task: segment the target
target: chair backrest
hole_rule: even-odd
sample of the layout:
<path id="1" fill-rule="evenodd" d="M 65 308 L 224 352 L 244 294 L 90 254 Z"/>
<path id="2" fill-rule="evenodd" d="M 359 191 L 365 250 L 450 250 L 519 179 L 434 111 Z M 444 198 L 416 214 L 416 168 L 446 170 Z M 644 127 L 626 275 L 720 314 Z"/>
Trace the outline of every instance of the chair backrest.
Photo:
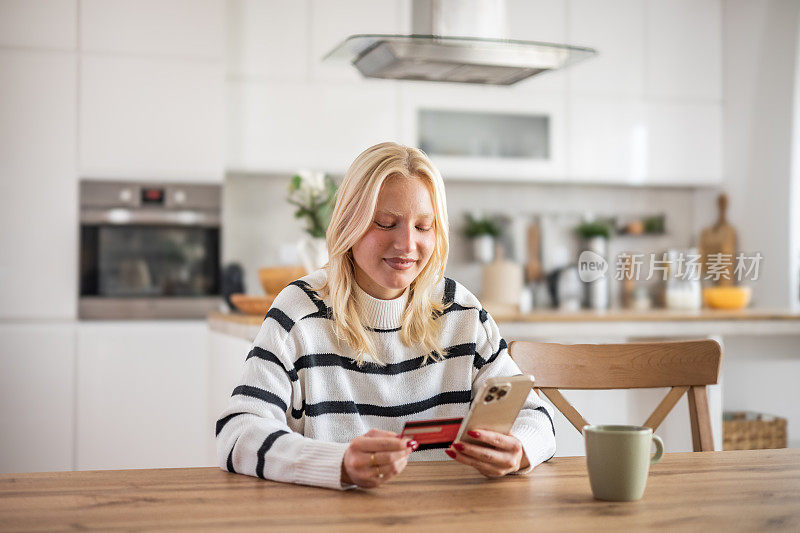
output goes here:
<path id="1" fill-rule="evenodd" d="M 718 383 L 722 354 L 719 344 L 712 340 L 611 344 L 584 344 L 568 345 L 520 341 L 511 342 L 508 351 L 521 370 L 534 376 L 534 387 L 546 396 L 579 431 L 588 423 L 557 389 L 580 389 L 587 390 L 671 387 L 670 391 L 643 425 L 655 430 L 682 396 L 688 394 L 693 447 L 695 451 L 714 451 L 706 385 Z"/>

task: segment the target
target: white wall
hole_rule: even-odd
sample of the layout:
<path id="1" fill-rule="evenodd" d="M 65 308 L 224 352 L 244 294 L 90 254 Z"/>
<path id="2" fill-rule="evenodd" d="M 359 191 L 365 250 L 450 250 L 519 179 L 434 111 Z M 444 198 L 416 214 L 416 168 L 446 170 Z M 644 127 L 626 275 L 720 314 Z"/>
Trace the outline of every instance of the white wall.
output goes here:
<path id="1" fill-rule="evenodd" d="M 739 249 L 746 252 L 760 251 L 764 257 L 759 280 L 753 283 L 754 304 L 760 307 L 786 308 L 796 304 L 798 295 L 798 241 L 800 230 L 796 229 L 798 213 L 797 167 L 798 149 L 800 122 L 797 106 L 798 92 L 798 30 L 800 26 L 800 2 L 793 0 L 726 0 L 723 5 L 723 94 L 724 148 L 723 157 L 725 188 L 730 196 L 729 220 L 739 233 Z M 725 410 L 750 410 L 788 418 L 789 446 L 800 447 L 800 394 L 797 387 L 800 370 L 796 338 L 779 337 L 765 338 L 736 337 L 726 340 L 723 373 L 725 384 L 723 406 Z M 695 219 L 699 229 L 714 221 L 714 192 L 702 191 L 696 195 Z"/>
<path id="2" fill-rule="evenodd" d="M 795 276 L 790 275 L 792 247 L 790 243 L 792 127 L 799 5 L 796 0 L 726 0 L 723 6 L 723 108 L 724 142 L 723 160 L 726 190 L 730 193 L 730 221 L 739 233 L 739 250 L 747 252 L 760 251 L 764 257 L 759 280 L 754 283 L 754 303 L 760 307 L 787 307 L 796 300 L 797 287 L 787 290 Z M 707 198 L 703 203 L 706 210 L 713 206 L 713 199 Z"/>

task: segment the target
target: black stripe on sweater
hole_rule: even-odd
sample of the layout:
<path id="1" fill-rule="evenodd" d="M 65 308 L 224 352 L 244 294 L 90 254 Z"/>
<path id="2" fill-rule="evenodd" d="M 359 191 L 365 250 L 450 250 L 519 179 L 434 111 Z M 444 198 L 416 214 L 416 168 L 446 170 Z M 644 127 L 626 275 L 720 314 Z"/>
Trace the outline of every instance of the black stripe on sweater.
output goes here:
<path id="1" fill-rule="evenodd" d="M 252 357 L 256 357 L 260 359 L 274 363 L 288 375 L 291 381 L 297 381 L 298 379 L 296 368 L 286 369 L 278 358 L 272 352 L 255 345 L 246 358 L 246 361 Z"/>
<path id="2" fill-rule="evenodd" d="M 239 415 L 248 414 L 244 412 L 236 412 L 238 413 L 233 413 L 224 417 L 220 419 L 216 422 L 216 436 L 218 436 L 226 424 L 233 418 Z"/>
<path id="3" fill-rule="evenodd" d="M 289 318 L 285 313 L 276 307 L 271 307 L 266 315 L 265 320 L 271 318 L 277 321 L 280 325 L 284 329 L 288 332 L 290 332 L 295 322 Z"/>
<path id="4" fill-rule="evenodd" d="M 280 397 L 269 391 L 255 387 L 246 385 L 239 385 L 234 390 L 231 396 L 242 395 L 257 398 L 277 406 L 284 412 L 287 410 L 287 406 Z"/>
<path id="5" fill-rule="evenodd" d="M 555 430 L 553 421 L 550 414 L 549 413 L 546 409 L 545 407 L 541 406 L 534 409 L 541 412 L 545 414 L 550 422 L 553 434 L 555 437 Z"/>
<path id="6" fill-rule="evenodd" d="M 236 444 L 238 441 L 239 437 L 238 436 L 231 448 L 231 449 L 227 459 L 226 466 L 228 471 L 232 473 L 236 473 L 233 463 L 233 454 Z"/>
<path id="7" fill-rule="evenodd" d="M 555 430 L 553 421 L 548 411 L 542 406 L 535 408 L 535 410 L 542 412 L 546 415 L 550 422 L 554 437 L 555 437 Z M 551 457 L 545 460 L 545 462 L 546 462 L 552 459 L 555 455 L 555 452 Z"/>
<path id="8" fill-rule="evenodd" d="M 265 455 L 273 445 L 276 440 L 281 436 L 289 433 L 284 430 L 278 430 L 267 436 L 257 453 L 257 460 L 256 473 L 259 478 L 266 479 L 264 475 Z"/>
<path id="9" fill-rule="evenodd" d="M 444 277 L 444 283 L 445 281 L 444 289 L 444 293 L 442 303 L 446 306 L 450 304 L 454 303 L 455 299 L 456 286 L 456 282 L 452 279 Z"/>
<path id="10" fill-rule="evenodd" d="M 484 365 L 492 363 L 507 346 L 506 341 L 501 337 L 498 350 L 491 355 L 487 360 L 483 360 L 480 355 L 476 352 L 474 359 L 474 365 L 476 369 L 480 369 Z"/>
<path id="11" fill-rule="evenodd" d="M 416 402 L 394 406 L 384 406 L 356 403 L 352 401 L 328 401 L 305 405 L 305 415 L 311 417 L 326 414 L 356 413 L 360 415 L 367 415 L 387 417 L 398 417 L 410 415 L 427 410 L 440 405 L 461 403 L 470 404 L 471 391 L 454 391 L 444 392 L 427 399 Z"/>
<path id="12" fill-rule="evenodd" d="M 301 280 L 297 280 L 289 284 L 299 287 L 308 297 L 317 308 L 318 310 L 315 312 L 302 317 L 302 319 L 311 318 L 321 318 L 332 319 L 332 311 L 319 296 L 317 292 L 313 290 L 307 282 Z"/>
<path id="13" fill-rule="evenodd" d="M 359 367 L 354 360 L 332 353 L 302 355 L 295 362 L 295 370 L 300 370 L 313 367 L 338 367 L 366 374 L 395 375 L 421 368 L 426 357 L 422 356 L 396 363 L 391 363 L 383 366 L 367 363 Z M 445 359 L 463 356 L 476 356 L 476 343 L 468 343 L 447 347 Z"/>

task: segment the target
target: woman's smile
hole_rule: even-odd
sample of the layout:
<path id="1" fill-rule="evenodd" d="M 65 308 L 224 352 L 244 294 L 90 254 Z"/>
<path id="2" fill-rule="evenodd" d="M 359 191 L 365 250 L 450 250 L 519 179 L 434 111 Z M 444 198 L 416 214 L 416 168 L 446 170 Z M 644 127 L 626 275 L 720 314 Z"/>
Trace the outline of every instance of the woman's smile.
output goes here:
<path id="1" fill-rule="evenodd" d="M 391 267 L 397 270 L 406 270 L 412 267 L 417 261 L 413 259 L 391 258 L 384 258 L 384 261 Z"/>

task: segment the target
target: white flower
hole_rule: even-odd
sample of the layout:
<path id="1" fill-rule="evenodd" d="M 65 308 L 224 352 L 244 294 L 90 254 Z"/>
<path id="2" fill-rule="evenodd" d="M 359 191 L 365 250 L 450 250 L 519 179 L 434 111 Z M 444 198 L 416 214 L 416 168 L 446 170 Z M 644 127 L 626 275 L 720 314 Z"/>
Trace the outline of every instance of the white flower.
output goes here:
<path id="1" fill-rule="evenodd" d="M 318 171 L 314 171 L 306 169 L 301 169 L 297 174 L 302 178 L 300 189 L 313 197 L 324 194 L 326 189 L 325 178 L 325 173 Z"/>

